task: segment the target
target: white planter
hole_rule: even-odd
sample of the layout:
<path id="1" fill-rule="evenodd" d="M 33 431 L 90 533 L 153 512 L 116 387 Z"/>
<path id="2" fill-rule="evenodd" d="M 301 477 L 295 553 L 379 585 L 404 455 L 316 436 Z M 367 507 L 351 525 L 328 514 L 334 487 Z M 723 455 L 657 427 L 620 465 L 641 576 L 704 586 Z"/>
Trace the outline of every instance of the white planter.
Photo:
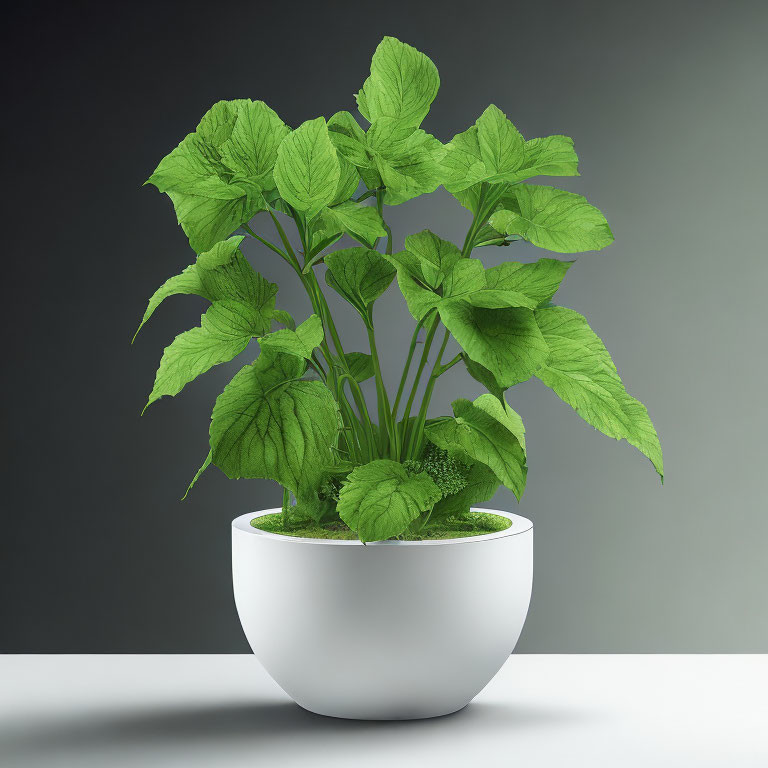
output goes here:
<path id="1" fill-rule="evenodd" d="M 515 647 L 526 617 L 532 588 L 532 522 L 520 516 L 487 509 L 512 521 L 511 527 L 503 532 L 460 539 L 413 542 L 386 541 L 363 545 L 357 541 L 320 540 L 282 536 L 261 531 L 249 525 L 255 517 L 281 510 L 275 509 L 244 515 L 232 521 L 234 598 L 244 631 L 256 657 L 285 692 L 304 708 L 323 715 L 360 719 L 406 719 L 432 717 L 451 713 L 464 707 L 487 685 Z"/>

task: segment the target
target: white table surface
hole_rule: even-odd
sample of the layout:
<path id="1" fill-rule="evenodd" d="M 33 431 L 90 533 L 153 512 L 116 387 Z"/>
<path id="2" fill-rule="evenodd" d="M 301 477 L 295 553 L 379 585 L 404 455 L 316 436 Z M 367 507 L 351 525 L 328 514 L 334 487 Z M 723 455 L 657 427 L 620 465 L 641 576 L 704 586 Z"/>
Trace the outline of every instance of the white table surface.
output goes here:
<path id="1" fill-rule="evenodd" d="M 102 656 L 0 656 L 0 767 L 5 768 L 48 766 L 75 768 L 139 766 L 145 768 L 205 766 L 211 768 L 281 766 L 357 766 L 436 766 L 576 768 L 580 766 L 620 768 L 768 767 L 768 655 L 612 655 L 515 655 L 470 706 L 457 714 L 432 720 L 377 723 L 337 720 L 307 713 L 288 699 L 251 656 L 106 655 Z"/>

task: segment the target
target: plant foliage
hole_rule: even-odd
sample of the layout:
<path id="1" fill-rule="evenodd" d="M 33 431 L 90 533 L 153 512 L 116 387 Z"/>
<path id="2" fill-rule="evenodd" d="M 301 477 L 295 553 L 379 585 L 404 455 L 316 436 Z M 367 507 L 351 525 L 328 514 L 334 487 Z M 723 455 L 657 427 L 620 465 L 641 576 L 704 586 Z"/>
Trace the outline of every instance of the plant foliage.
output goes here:
<path id="1" fill-rule="evenodd" d="M 193 293 L 211 302 L 198 327 L 182 333 L 165 349 L 147 405 L 165 395 L 172 396 L 211 367 L 234 359 L 256 338 L 261 350 L 255 361 L 241 368 L 217 398 L 210 421 L 210 451 L 190 487 L 212 463 L 231 478 L 269 478 L 284 487 L 284 515 L 321 521 L 343 521 L 365 542 L 412 534 L 488 500 L 502 483 L 520 499 L 526 484 L 527 459 L 523 419 L 505 402 L 507 389 L 535 376 L 598 431 L 636 446 L 663 477 L 661 447 L 644 405 L 628 394 L 605 347 L 580 313 L 551 303 L 572 262 L 546 256 L 531 263 L 509 261 L 488 269 L 476 256 L 478 247 L 510 245 L 519 239 L 557 255 L 599 250 L 612 243 L 613 235 L 602 213 L 581 195 L 528 181 L 537 177 L 578 176 L 578 161 L 571 138 L 559 135 L 526 140 L 498 106 L 490 105 L 469 128 L 445 143 L 421 128 L 441 84 L 436 66 L 426 55 L 394 38 L 386 36 L 374 53 L 369 76 L 355 96 L 362 123 L 346 110 L 290 128 L 264 102 L 242 99 L 215 103 L 192 132 L 162 160 L 147 182 L 168 195 L 197 259 L 152 295 L 138 330 L 168 296 Z M 406 235 L 404 248 L 396 253 L 384 210 L 443 186 L 473 217 L 461 247 L 427 230 Z M 416 325 L 397 392 L 392 401 L 383 382 L 375 335 L 374 302 L 396 281 Z M 240 249 L 249 235 L 290 265 L 308 296 L 314 312 L 300 324 L 276 305 L 277 288 L 254 270 Z M 489 392 L 474 400 L 456 399 L 452 415 L 428 419 L 428 408 L 438 379 L 459 361 Z M 324 270 L 326 284 L 358 312 L 371 346 L 364 352 L 345 350 L 317 274 Z M 376 405 L 367 401 L 359 383 L 374 379 Z M 302 247 L 294 249 L 284 225 L 293 224 Z M 332 249 L 343 235 L 360 245 Z M 452 360 L 444 360 L 449 342 L 460 348 Z"/>

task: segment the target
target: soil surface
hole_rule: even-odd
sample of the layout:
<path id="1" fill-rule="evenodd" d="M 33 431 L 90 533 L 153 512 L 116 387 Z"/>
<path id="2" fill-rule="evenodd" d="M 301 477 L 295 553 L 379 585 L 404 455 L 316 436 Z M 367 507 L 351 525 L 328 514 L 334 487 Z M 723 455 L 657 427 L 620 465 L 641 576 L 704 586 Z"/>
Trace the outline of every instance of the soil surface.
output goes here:
<path id="1" fill-rule="evenodd" d="M 491 513 L 470 512 L 428 525 L 417 534 L 403 536 L 402 539 L 409 541 L 456 539 L 493 533 L 505 530 L 512 525 L 509 519 Z M 255 518 L 251 522 L 252 526 L 266 532 L 296 537 L 343 540 L 357 540 L 357 534 L 341 521 L 321 525 L 303 521 L 285 525 L 282 513 L 273 513 Z"/>

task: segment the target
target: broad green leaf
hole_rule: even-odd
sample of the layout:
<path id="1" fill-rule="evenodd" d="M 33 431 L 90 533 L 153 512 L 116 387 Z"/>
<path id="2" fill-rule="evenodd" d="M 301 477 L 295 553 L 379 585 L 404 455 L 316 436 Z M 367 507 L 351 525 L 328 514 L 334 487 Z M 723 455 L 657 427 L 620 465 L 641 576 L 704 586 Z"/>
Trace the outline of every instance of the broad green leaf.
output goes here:
<path id="1" fill-rule="evenodd" d="M 247 124 L 240 125 L 240 117 L 260 109 L 248 100 L 218 102 L 203 117 L 195 133 L 189 134 L 159 165 L 148 181 L 171 198 L 179 222 L 197 254 L 208 250 L 217 242 L 227 237 L 257 212 L 266 208 L 262 184 L 269 183 L 273 157 L 267 144 L 261 143 L 248 149 L 248 164 L 243 153 L 248 142 L 242 134 L 247 132 Z M 232 168 L 225 163 L 222 153 L 225 144 L 233 154 L 227 156 Z M 279 133 L 282 122 L 269 110 L 274 117 L 273 128 Z"/>
<path id="2" fill-rule="evenodd" d="M 222 165 L 206 157 L 213 149 L 205 145 L 196 134 L 190 134 L 161 163 L 148 181 L 157 187 L 159 191 L 167 193 L 173 203 L 179 224 L 189 239 L 191 247 L 198 253 L 208 250 L 217 242 L 227 237 L 242 224 L 250 220 L 256 212 L 265 208 L 266 204 L 259 186 L 245 179 L 228 179 L 225 170 Z"/>
<path id="3" fill-rule="evenodd" d="M 525 264 L 510 262 L 504 263 L 486 270 L 485 274 L 488 288 L 511 290 L 519 292 L 531 298 L 537 306 L 545 304 L 551 300 L 558 289 L 563 278 L 573 262 L 544 258 L 533 263 Z"/>
<path id="4" fill-rule="evenodd" d="M 338 432 L 338 409 L 331 393 L 322 382 L 301 380 L 306 363 L 296 356 L 262 353 L 255 363 L 240 370 L 217 399 L 212 416 L 210 435 L 214 463 L 230 478 L 265 478 L 274 480 L 290 490 L 298 498 L 305 498 L 315 491 L 324 478 L 323 467 L 333 464 L 332 446 Z"/>
<path id="5" fill-rule="evenodd" d="M 274 307 L 277 286 L 269 282 L 254 270 L 240 250 L 240 246 L 245 237 L 237 236 L 218 243 L 211 249 L 198 257 L 196 265 L 201 282 L 211 300 L 233 299 L 248 304 L 262 319 L 257 333 L 263 333 L 268 330 Z"/>
<path id="6" fill-rule="evenodd" d="M 436 521 L 450 517 L 454 517 L 465 514 L 470 511 L 470 508 L 481 502 L 491 499 L 498 489 L 500 482 L 493 471 L 481 463 L 472 463 L 466 481 L 466 486 L 459 492 L 440 499 L 434 507 L 429 521 Z"/>
<path id="7" fill-rule="evenodd" d="M 427 287 L 423 271 L 432 270 L 430 274 L 435 275 L 433 268 L 415 257 L 410 251 L 406 250 L 387 258 L 398 269 L 398 284 L 411 312 L 415 319 L 420 320 L 431 310 L 437 306 L 441 314 L 453 303 L 463 303 L 480 308 L 526 307 L 533 310 L 538 303 L 520 292 L 508 289 L 488 289 L 486 282 L 485 271 L 480 261 L 460 258 L 444 276 L 440 273 L 435 276 L 442 282 L 436 289 Z"/>
<path id="8" fill-rule="evenodd" d="M 463 298 L 486 288 L 485 270 L 481 262 L 475 259 L 460 259 L 445 276 L 442 287 L 444 298 Z"/>
<path id="9" fill-rule="evenodd" d="M 446 147 L 447 152 L 443 164 L 446 169 L 446 190 L 458 197 L 464 206 L 470 207 L 477 203 L 466 191 L 481 182 L 497 183 L 517 180 L 519 170 L 525 163 L 525 153 L 526 143 L 515 127 L 495 105 L 490 105 L 469 129 L 455 136 Z M 537 145 L 534 144 L 532 162 L 537 161 Z M 462 200 L 458 193 L 465 193 Z"/>
<path id="10" fill-rule="evenodd" d="M 356 97 L 361 114 L 371 123 L 383 118 L 393 118 L 405 125 L 418 127 L 426 115 L 438 92 L 440 81 L 436 67 L 428 57 L 412 47 L 392 37 L 385 37 L 376 49 L 371 62 L 371 74 Z"/>
<path id="11" fill-rule="evenodd" d="M 405 250 L 418 260 L 420 267 L 420 274 L 426 284 L 437 289 L 454 267 L 462 258 L 461 251 L 453 243 L 443 240 L 429 230 L 424 230 L 416 234 L 410 235 L 405 238 Z"/>
<path id="12" fill-rule="evenodd" d="M 445 179 L 446 170 L 442 164 L 446 151 L 441 142 L 420 128 L 409 133 L 406 138 L 378 146 L 375 152 L 376 166 L 386 190 L 383 201 L 388 205 L 398 205 L 420 195 L 433 192 Z M 385 118 L 374 126 L 377 128 L 387 123 Z"/>
<path id="13" fill-rule="evenodd" d="M 374 162 L 368 151 L 368 147 L 365 133 L 352 115 L 346 111 L 340 111 L 333 115 L 329 120 L 327 124 L 330 138 L 338 153 L 355 166 L 359 168 L 375 168 Z"/>
<path id="14" fill-rule="evenodd" d="M 571 253 L 602 249 L 613 241 L 612 233 L 602 213 L 579 195 L 550 187 L 533 185 L 519 185 L 512 188 L 511 193 L 502 200 L 502 204 L 511 208 L 497 211 L 490 217 L 490 226 L 504 234 L 518 234 L 536 246 L 560 253 Z"/>
<path id="15" fill-rule="evenodd" d="M 446 187 L 451 194 L 458 200 L 461 205 L 475 215 L 479 214 L 480 200 L 480 196 L 482 185 L 481 183 L 476 183 L 462 190 L 455 190 L 452 184 L 450 189 Z"/>
<path id="16" fill-rule="evenodd" d="M 520 240 L 519 236 L 505 236 L 493 229 L 490 225 L 486 223 L 479 228 L 475 237 L 474 248 L 489 246 L 508 246 L 513 241 Z"/>
<path id="17" fill-rule="evenodd" d="M 164 351 L 146 407 L 164 395 L 173 396 L 179 393 L 185 385 L 215 365 L 231 360 L 243 351 L 252 337 L 263 329 L 263 319 L 257 310 L 242 302 L 227 299 L 220 301 L 215 301 L 201 318 L 201 325 L 177 336 Z"/>
<path id="18" fill-rule="evenodd" d="M 440 295 L 422 286 L 403 268 L 398 268 L 397 273 L 398 285 L 403 296 L 407 304 L 409 311 L 414 318 L 419 321 L 441 303 L 442 299 Z"/>
<path id="19" fill-rule="evenodd" d="M 209 146 L 214 148 L 218 147 L 230 137 L 234 128 L 240 109 L 251 101 L 246 99 L 237 99 L 235 100 L 222 100 L 214 104 L 202 117 L 195 131 Z M 218 158 L 218 153 L 214 156 Z"/>
<path id="20" fill-rule="evenodd" d="M 367 318 L 368 309 L 373 303 L 389 286 L 395 275 L 395 270 L 378 252 L 368 248 L 352 248 L 336 251 L 326 256 L 325 261 L 328 267 L 326 278 L 329 285 L 354 306 L 363 317 Z"/>
<path id="21" fill-rule="evenodd" d="M 356 167 L 360 176 L 368 189 L 376 189 L 382 184 L 373 155 L 369 150 L 366 135 L 353 116 L 349 112 L 343 111 L 335 114 L 328 122 L 329 137 L 336 148 L 338 156 L 343 157 Z"/>
<path id="22" fill-rule="evenodd" d="M 201 476 L 210 465 L 212 460 L 212 451 L 209 451 L 203 463 L 196 473 L 192 480 L 189 484 L 181 500 L 185 500 L 189 493 L 195 485 Z"/>
<path id="23" fill-rule="evenodd" d="M 408 276 L 427 286 L 427 281 L 422 272 L 420 260 L 413 254 L 409 251 L 404 249 L 393 254 L 383 254 L 384 258 L 392 264 L 399 272 L 402 271 Z"/>
<path id="24" fill-rule="evenodd" d="M 447 153 L 443 163 L 446 170 L 445 188 L 464 206 L 476 213 L 480 182 L 501 183 L 517 183 L 536 176 L 578 176 L 578 158 L 573 149 L 573 140 L 565 136 L 557 135 L 525 141 L 513 125 L 497 107 L 491 105 L 469 129 L 455 136 L 446 146 Z"/>
<path id="25" fill-rule="evenodd" d="M 502 402 L 505 389 L 498 383 L 494 376 L 488 369 L 472 360 L 465 352 L 462 352 L 462 359 L 470 376 L 481 384 L 494 396 Z"/>
<path id="26" fill-rule="evenodd" d="M 424 132 L 419 132 L 414 126 L 410 126 L 392 118 L 380 118 L 371 125 L 366 133 L 366 140 L 370 153 L 383 153 L 389 156 L 401 154 L 412 136 L 421 136 Z"/>
<path id="27" fill-rule="evenodd" d="M 210 300 L 212 299 L 206 292 L 195 264 L 185 268 L 181 273 L 166 280 L 155 292 L 150 299 L 139 326 L 134 335 L 132 343 L 143 326 L 151 317 L 157 307 L 167 298 L 173 295 L 197 295 Z"/>
<path id="28" fill-rule="evenodd" d="M 544 340 L 531 310 L 526 308 L 511 308 L 491 309 L 473 306 L 465 301 L 451 301 L 441 307 L 440 312 L 442 321 L 469 357 L 489 370 L 503 389 L 527 380 L 544 364 L 549 353 L 549 348 Z"/>
<path id="29" fill-rule="evenodd" d="M 489 174 L 483 161 L 478 138 L 478 127 L 474 125 L 467 130 L 455 136 L 446 146 L 446 154 L 442 163 L 446 169 L 446 178 L 445 187 L 450 193 L 455 195 L 487 179 Z"/>
<path id="30" fill-rule="evenodd" d="M 569 137 L 560 134 L 541 138 L 536 138 L 526 141 L 524 147 L 524 159 L 521 167 L 516 170 L 513 176 L 506 178 L 511 182 L 521 181 L 538 176 L 578 176 L 578 158 L 573 147 L 573 140 Z"/>
<path id="31" fill-rule="evenodd" d="M 426 473 L 411 474 L 400 463 L 385 459 L 379 459 L 355 468 L 342 486 L 337 509 L 340 517 L 352 530 L 356 531 L 362 542 L 385 540 L 402 533 L 413 520 L 423 513 L 429 511 L 440 498 L 441 494 L 436 484 Z"/>
<path id="32" fill-rule="evenodd" d="M 375 207 L 353 202 L 347 202 L 332 208 L 325 208 L 322 213 L 322 223 L 323 233 L 327 236 L 343 232 L 371 248 L 378 238 L 386 236 L 381 217 Z"/>
<path id="33" fill-rule="evenodd" d="M 204 252 L 217 242 L 227 237 L 240 226 L 251 219 L 258 211 L 267 209 L 259 189 L 242 187 L 239 192 L 241 196 L 233 200 L 222 200 L 202 195 L 192 195 L 172 190 L 167 193 L 174 205 L 178 221 L 189 240 L 190 246 L 198 253 Z"/>
<path id="34" fill-rule="evenodd" d="M 345 354 L 346 361 L 351 375 L 358 383 L 368 380 L 374 376 L 374 367 L 372 358 L 370 354 L 355 352 Z"/>
<path id="35" fill-rule="evenodd" d="M 482 463 L 494 472 L 497 478 L 520 499 L 524 490 L 527 470 L 526 463 L 524 429 L 521 419 L 515 411 L 488 393 L 473 401 L 458 399 L 452 403 L 455 418 L 437 420 L 425 428 L 426 437 L 432 442 L 454 455 L 467 456 L 475 462 Z"/>
<path id="36" fill-rule="evenodd" d="M 195 294 L 212 301 L 224 299 L 234 299 L 250 305 L 262 318 L 262 332 L 267 329 L 273 310 L 277 287 L 255 272 L 238 248 L 244 237 L 234 237 L 218 243 L 210 250 L 200 255 L 196 263 L 188 267 L 180 274 L 169 279 L 152 295 L 136 335 L 165 298 L 175 294 Z"/>
<path id="37" fill-rule="evenodd" d="M 330 205 L 335 206 L 346 203 L 356 191 L 360 183 L 360 176 L 356 167 L 345 159 L 343 156 L 337 153 L 337 159 L 339 163 L 340 173 L 339 179 L 335 193 Z"/>
<path id="38" fill-rule="evenodd" d="M 485 288 L 485 289 L 472 292 L 460 297 L 459 298 L 475 307 L 491 309 L 499 309 L 507 307 L 525 307 L 529 309 L 533 309 L 537 306 L 536 302 L 524 294 L 516 291 Z"/>
<path id="39" fill-rule="evenodd" d="M 572 310 L 560 306 L 536 310 L 536 319 L 551 353 L 546 364 L 536 375 L 587 422 L 607 436 L 617 439 L 625 439 L 650 459 L 659 475 L 663 477 L 663 457 L 658 437 L 645 407 L 627 393 L 607 350 L 598 336 L 591 330 L 583 316 Z"/>
<path id="40" fill-rule="evenodd" d="M 314 349 L 320 345 L 324 337 L 322 321 L 317 315 L 313 314 L 293 331 L 287 328 L 275 331 L 259 338 L 258 341 L 262 349 L 294 355 L 307 359 L 311 359 Z"/>
<path id="41" fill-rule="evenodd" d="M 290 330 L 296 330 L 296 324 L 291 314 L 284 310 L 279 309 L 275 309 L 272 314 L 272 320 L 283 325 Z"/>
<path id="42" fill-rule="evenodd" d="M 218 146 L 222 161 L 236 176 L 241 176 L 256 182 L 264 193 L 275 188 L 273 173 L 277 157 L 278 147 L 290 130 L 272 109 L 261 101 L 245 100 L 237 111 L 237 117 L 229 137 Z"/>
<path id="43" fill-rule="evenodd" d="M 507 175 L 514 173 L 522 165 L 524 158 L 524 140 L 522 136 L 499 108 L 491 104 L 476 121 L 477 137 L 482 161 L 489 179 L 506 180 Z"/>
<path id="44" fill-rule="evenodd" d="M 322 209 L 332 203 L 336 194 L 341 172 L 335 149 L 330 139 L 324 118 L 320 117 L 303 123 L 300 127 L 287 136 L 279 146 L 274 173 L 275 182 L 282 198 L 294 208 L 304 214 L 309 221 Z"/>
<path id="45" fill-rule="evenodd" d="M 221 163 L 216 149 L 208 144 L 195 132 L 186 136 L 175 149 L 162 159 L 146 183 L 154 185 L 162 192 L 176 190 L 190 194 L 197 192 L 217 199 L 226 200 L 236 199 L 243 194 L 242 189 L 236 185 L 232 189 L 226 180 L 226 170 Z"/>
<path id="46" fill-rule="evenodd" d="M 442 285 L 443 299 L 440 304 L 440 309 L 455 301 L 463 301 L 475 307 L 485 308 L 526 307 L 533 310 L 537 303 L 519 291 L 504 288 L 488 287 L 486 279 L 486 271 L 480 262 L 474 259 L 463 259 L 454 266 L 452 271 L 448 273 Z"/>

